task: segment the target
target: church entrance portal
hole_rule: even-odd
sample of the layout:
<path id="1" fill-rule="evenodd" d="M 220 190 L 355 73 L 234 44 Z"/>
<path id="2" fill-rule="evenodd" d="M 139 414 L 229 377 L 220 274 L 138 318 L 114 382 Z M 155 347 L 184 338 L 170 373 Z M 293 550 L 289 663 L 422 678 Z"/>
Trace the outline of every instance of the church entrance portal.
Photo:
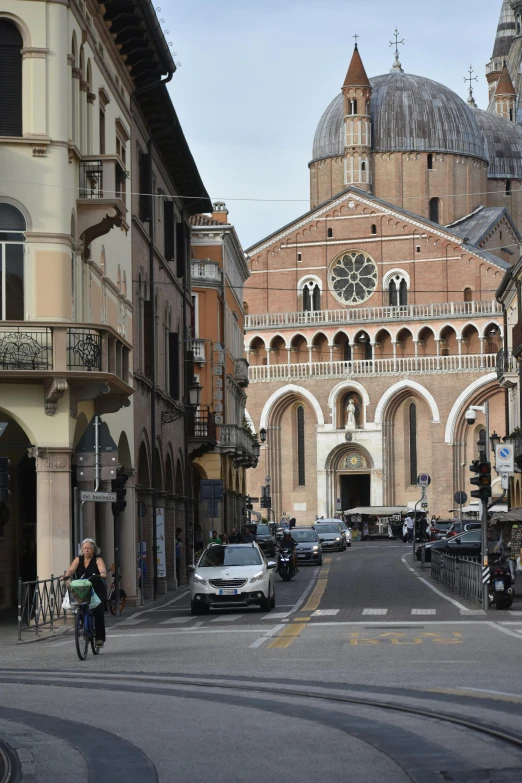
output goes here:
<path id="1" fill-rule="evenodd" d="M 342 508 L 343 511 L 360 506 L 371 506 L 371 493 L 370 495 L 371 481 L 371 476 L 368 474 L 352 474 L 350 475 L 341 475 L 340 480 L 340 493 Z"/>

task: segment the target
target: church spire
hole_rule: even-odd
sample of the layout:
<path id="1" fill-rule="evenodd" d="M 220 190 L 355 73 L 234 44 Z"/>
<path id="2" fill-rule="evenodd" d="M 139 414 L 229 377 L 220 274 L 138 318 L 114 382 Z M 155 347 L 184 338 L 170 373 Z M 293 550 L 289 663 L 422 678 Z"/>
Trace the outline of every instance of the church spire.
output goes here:
<path id="1" fill-rule="evenodd" d="M 495 113 L 512 122 L 516 122 L 516 111 L 517 95 L 510 75 L 507 66 L 505 59 L 495 91 L 494 99 L 495 101 Z"/>
<path id="2" fill-rule="evenodd" d="M 342 90 L 344 109 L 344 133 L 345 137 L 344 164 L 344 185 L 354 185 L 364 190 L 370 190 L 372 181 L 370 101 L 372 92 L 372 87 L 367 75 L 356 43 L 350 64 Z"/>
<path id="3" fill-rule="evenodd" d="M 370 83 L 363 64 L 358 48 L 357 42 L 356 42 L 351 61 L 344 81 L 343 90 L 350 87 L 360 86 L 361 87 L 369 87 Z"/>
<path id="4" fill-rule="evenodd" d="M 501 72 L 504 61 L 509 55 L 514 38 L 517 34 L 517 19 L 512 6 L 520 4 L 515 0 L 503 0 L 493 51 L 492 57 L 486 68 L 486 73 L 489 89 L 489 98 L 492 102 L 495 92 L 495 88 Z"/>

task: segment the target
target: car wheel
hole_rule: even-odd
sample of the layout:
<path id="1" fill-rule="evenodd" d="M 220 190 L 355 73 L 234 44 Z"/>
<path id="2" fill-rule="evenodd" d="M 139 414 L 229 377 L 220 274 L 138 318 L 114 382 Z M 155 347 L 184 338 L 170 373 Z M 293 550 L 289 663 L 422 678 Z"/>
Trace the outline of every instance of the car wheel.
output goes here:
<path id="1" fill-rule="evenodd" d="M 270 603 L 271 608 L 275 608 L 276 604 L 275 589 L 273 589 L 272 596 Z"/>

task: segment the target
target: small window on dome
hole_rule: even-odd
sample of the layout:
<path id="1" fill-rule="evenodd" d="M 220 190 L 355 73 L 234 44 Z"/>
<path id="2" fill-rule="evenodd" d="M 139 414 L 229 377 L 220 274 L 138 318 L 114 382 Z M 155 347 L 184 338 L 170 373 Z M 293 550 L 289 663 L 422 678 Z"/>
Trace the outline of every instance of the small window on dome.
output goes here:
<path id="1" fill-rule="evenodd" d="M 432 170 L 433 168 L 433 154 L 429 153 L 427 157 L 427 166 L 428 170 Z"/>

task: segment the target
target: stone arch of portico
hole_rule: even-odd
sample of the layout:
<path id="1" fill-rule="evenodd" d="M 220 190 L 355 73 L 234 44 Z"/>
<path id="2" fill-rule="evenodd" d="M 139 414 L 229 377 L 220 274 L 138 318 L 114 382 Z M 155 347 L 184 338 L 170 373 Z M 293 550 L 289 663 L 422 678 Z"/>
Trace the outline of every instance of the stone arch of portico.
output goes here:
<path id="1" fill-rule="evenodd" d="M 0 415 L 6 415 L 15 421 L 20 427 L 28 439 L 30 444 L 34 445 L 38 445 L 38 442 L 32 431 L 30 429 L 26 424 L 15 412 L 4 406 L 0 407 Z"/>
<path id="2" fill-rule="evenodd" d="M 330 393 L 328 400 L 328 406 L 331 410 L 332 426 L 334 430 L 338 428 L 338 421 L 337 423 L 338 413 L 337 409 L 338 407 L 339 398 L 342 394 L 351 390 L 358 392 L 363 402 L 363 428 L 366 424 L 366 414 L 367 408 L 370 404 L 370 398 L 368 393 L 364 386 L 357 382 L 353 381 L 343 381 L 335 386 Z"/>
<path id="3" fill-rule="evenodd" d="M 390 387 L 382 396 L 377 405 L 375 416 L 375 424 L 382 424 L 384 418 L 384 414 L 391 400 L 401 392 L 406 389 L 416 393 L 426 401 L 430 408 L 432 415 L 432 423 L 440 423 L 440 413 L 435 399 L 431 393 L 422 385 L 412 380 L 405 380 L 397 383 Z"/>
<path id="4" fill-rule="evenodd" d="M 325 460 L 324 471 L 326 483 L 326 517 L 333 517 L 337 510 L 336 503 L 339 475 L 346 475 L 348 471 L 340 469 L 341 460 L 349 454 L 356 453 L 365 459 L 367 466 L 363 469 L 350 471 L 350 474 L 355 475 L 359 474 L 364 475 L 371 474 L 374 469 L 374 461 L 369 451 L 359 443 L 347 442 L 334 447 Z"/>
<path id="5" fill-rule="evenodd" d="M 303 396 L 312 405 L 317 417 L 317 423 L 324 426 L 324 416 L 320 404 L 312 393 L 305 388 L 294 384 L 288 384 L 274 392 L 265 404 L 261 416 L 260 425 L 260 429 L 263 428 L 267 429 L 271 412 L 272 409 L 281 398 L 291 394 Z"/>

